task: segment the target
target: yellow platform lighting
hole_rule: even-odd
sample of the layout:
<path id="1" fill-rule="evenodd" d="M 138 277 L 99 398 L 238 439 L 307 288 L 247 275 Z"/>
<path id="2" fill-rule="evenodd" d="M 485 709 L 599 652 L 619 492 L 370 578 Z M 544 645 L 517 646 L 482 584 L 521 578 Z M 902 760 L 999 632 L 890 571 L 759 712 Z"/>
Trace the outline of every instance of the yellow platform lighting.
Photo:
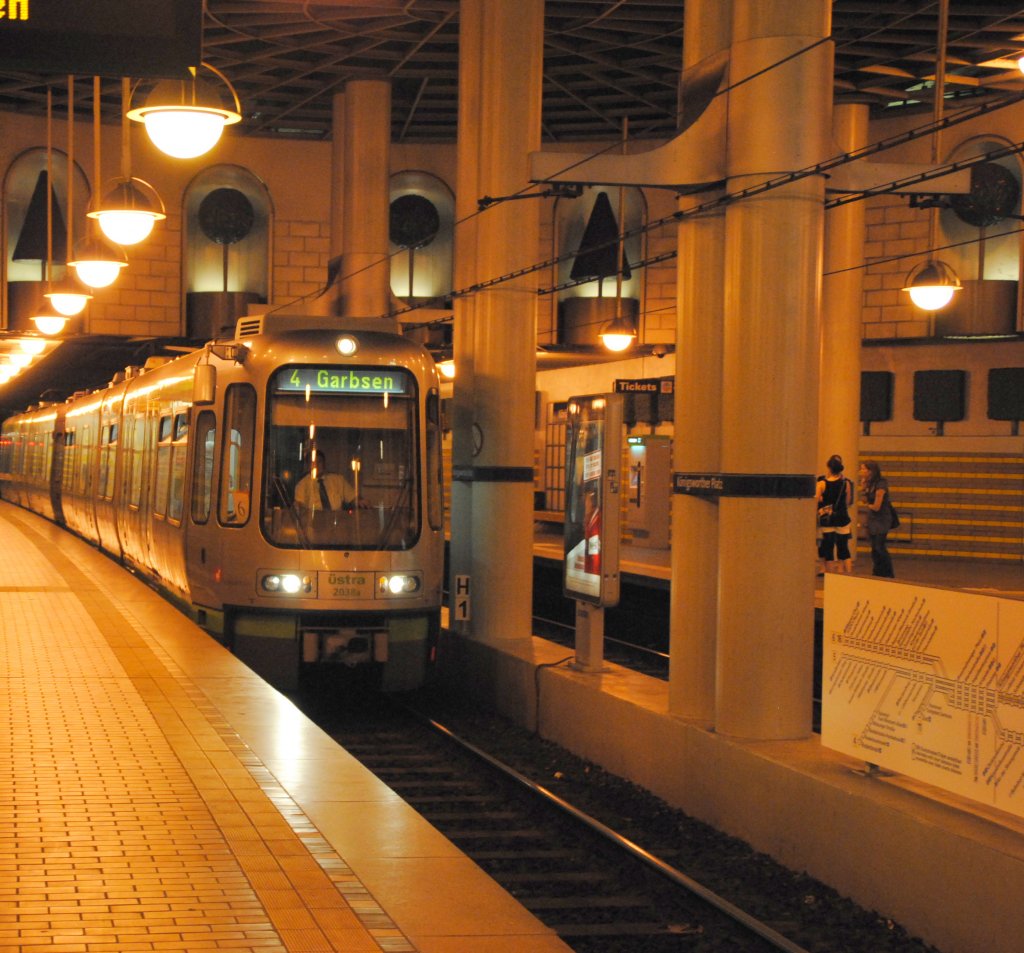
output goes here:
<path id="1" fill-rule="evenodd" d="M 124 252 L 108 241 L 98 236 L 84 238 L 76 244 L 73 260 L 67 263 L 75 269 L 76 275 L 80 281 L 92 288 L 105 288 L 116 280 L 122 268 L 126 267 L 128 263 Z"/>
<path id="2" fill-rule="evenodd" d="M 622 315 L 617 315 L 600 333 L 600 337 L 605 348 L 614 352 L 620 352 L 630 348 L 637 335 L 636 330 L 630 320 Z"/>
<path id="3" fill-rule="evenodd" d="M 49 336 L 53 336 L 62 333 L 67 323 L 67 317 L 56 315 L 38 314 L 31 319 L 40 333 Z"/>

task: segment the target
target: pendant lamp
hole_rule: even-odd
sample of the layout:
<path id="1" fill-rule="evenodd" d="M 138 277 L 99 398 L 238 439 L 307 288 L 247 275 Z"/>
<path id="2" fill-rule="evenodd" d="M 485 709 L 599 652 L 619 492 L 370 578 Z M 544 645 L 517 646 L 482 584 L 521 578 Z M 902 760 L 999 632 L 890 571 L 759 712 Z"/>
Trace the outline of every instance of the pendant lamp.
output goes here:
<path id="1" fill-rule="evenodd" d="M 130 101 L 130 80 L 122 78 L 122 172 L 96 206 L 87 213 L 87 217 L 95 219 L 106 237 L 118 245 L 134 245 L 148 237 L 157 221 L 167 219 L 163 203 L 153 186 L 130 173 L 130 127 L 127 111 Z"/>
<path id="2" fill-rule="evenodd" d="M 224 83 L 231 95 L 234 109 L 225 107 L 217 90 L 211 83 L 198 79 L 196 67 L 189 67 L 190 80 L 168 80 L 158 83 L 146 99 L 145 105 L 129 110 L 126 116 L 131 120 L 143 123 L 152 142 L 161 151 L 174 158 L 195 158 L 208 152 L 217 144 L 225 126 L 239 122 L 241 118 L 240 102 L 234 89 L 223 73 L 206 63 L 200 66 L 210 71 Z"/>
<path id="3" fill-rule="evenodd" d="M 61 281 L 49 288 L 45 295 L 58 315 L 40 315 L 34 320 L 41 333 L 50 335 L 62 333 L 66 323 L 63 318 L 76 316 L 82 312 L 92 297 L 74 278 L 69 272 Z M 74 186 L 75 170 L 74 147 L 74 75 L 68 75 L 68 120 L 67 139 L 66 238 L 67 244 L 65 261 L 69 262 L 73 258 Z"/>

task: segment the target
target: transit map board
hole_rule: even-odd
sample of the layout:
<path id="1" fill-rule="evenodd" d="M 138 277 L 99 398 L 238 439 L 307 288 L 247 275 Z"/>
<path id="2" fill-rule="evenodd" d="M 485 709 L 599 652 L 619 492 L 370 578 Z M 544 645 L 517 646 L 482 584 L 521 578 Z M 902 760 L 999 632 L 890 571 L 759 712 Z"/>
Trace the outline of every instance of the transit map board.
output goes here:
<path id="1" fill-rule="evenodd" d="M 613 394 L 572 397 L 568 402 L 566 434 L 566 504 L 564 528 L 564 556 L 563 591 L 567 597 L 601 606 L 615 606 L 619 599 L 619 577 L 618 554 L 621 523 L 622 396 Z"/>
<path id="2" fill-rule="evenodd" d="M 1024 600 L 868 578 L 827 574 L 825 584 L 822 701 L 822 745 L 852 756 L 1024 818 Z"/>

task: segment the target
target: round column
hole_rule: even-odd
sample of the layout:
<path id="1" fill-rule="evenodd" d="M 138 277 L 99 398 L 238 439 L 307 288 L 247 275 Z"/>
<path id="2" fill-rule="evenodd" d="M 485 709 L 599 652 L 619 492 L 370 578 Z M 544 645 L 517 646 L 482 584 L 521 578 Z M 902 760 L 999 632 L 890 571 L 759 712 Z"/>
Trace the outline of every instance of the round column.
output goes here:
<path id="1" fill-rule="evenodd" d="M 783 474 L 811 478 L 816 470 L 820 292 L 823 231 L 823 178 L 809 177 L 729 205 L 726 216 L 723 376 L 723 471 L 741 474 Z M 810 733 L 813 650 L 814 573 L 814 507 L 809 499 L 723 497 L 720 507 L 719 619 L 717 661 L 716 729 L 723 734 L 754 739 L 800 738 Z M 830 4 L 825 0 L 735 0 L 730 81 L 756 77 L 730 92 L 728 190 L 733 192 L 808 166 L 828 155 L 832 85 L 831 48 L 826 42 L 807 50 L 830 32 Z"/>
<path id="2" fill-rule="evenodd" d="M 389 193 L 391 114 L 391 88 L 388 80 L 362 79 L 346 82 L 344 108 L 343 214 L 342 227 L 342 284 L 340 289 L 341 313 L 349 317 L 373 317 L 387 314 L 391 307 L 389 243 Z"/>
<path id="3" fill-rule="evenodd" d="M 859 422 L 865 227 L 865 202 L 852 202 L 827 211 L 825 218 L 824 271 L 822 305 L 821 375 L 819 410 L 818 467 L 835 452 L 844 459 L 846 476 L 856 483 L 860 427 Z M 869 106 L 861 103 L 841 103 L 833 108 L 833 139 L 837 149 L 848 152 L 864 147 L 868 142 Z"/>
<path id="4" fill-rule="evenodd" d="M 455 408 L 456 481 L 463 485 L 453 497 L 452 536 L 471 530 L 469 561 L 472 591 L 472 617 L 467 630 L 476 638 L 490 642 L 531 636 L 534 399 L 536 383 L 536 281 L 526 276 L 474 292 L 472 303 L 457 314 Z M 529 152 L 539 150 L 543 38 L 543 1 L 531 0 L 515 4 L 470 0 L 460 5 L 460 95 L 468 94 L 468 109 L 460 108 L 458 193 L 461 199 L 514 194 L 529 186 Z M 460 225 L 456 240 L 459 257 L 472 238 L 473 284 L 500 277 L 538 260 L 539 202 L 515 201 L 497 204 L 474 218 L 471 231 Z M 467 379 L 459 365 L 460 356 L 470 358 L 473 370 Z M 460 287 L 466 287 L 468 275 L 459 267 Z M 461 561 L 467 557 L 464 540 L 459 545 Z M 461 325 L 462 316 L 469 314 L 469 325 Z"/>
<path id="5" fill-rule="evenodd" d="M 701 216 L 682 220 L 678 228 L 676 372 L 673 469 L 683 472 L 717 472 L 721 470 L 722 350 L 725 208 Z M 715 709 L 715 647 L 717 626 L 718 502 L 675 494 L 672 501 L 671 612 L 669 703 L 670 713 L 711 725 Z M 732 0 L 687 0 L 684 23 L 684 70 L 730 46 Z M 709 196 L 702 193 L 695 201 L 705 201 Z"/>

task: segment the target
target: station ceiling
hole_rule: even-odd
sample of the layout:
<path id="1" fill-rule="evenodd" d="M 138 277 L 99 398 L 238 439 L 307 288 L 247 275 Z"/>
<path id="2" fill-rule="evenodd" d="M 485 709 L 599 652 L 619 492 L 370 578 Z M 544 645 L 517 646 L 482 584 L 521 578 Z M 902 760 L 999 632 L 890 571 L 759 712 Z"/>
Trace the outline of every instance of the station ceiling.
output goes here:
<path id="1" fill-rule="evenodd" d="M 241 99 L 244 120 L 228 134 L 316 141 L 331 138 L 332 98 L 349 79 L 386 76 L 392 80 L 392 140 L 407 143 L 455 142 L 457 129 L 459 0 L 204 0 L 203 59 L 228 77 Z M 546 0 L 542 132 L 546 143 L 618 138 L 627 119 L 630 138 L 666 138 L 676 132 L 683 37 L 684 0 Z M 935 0 L 834 0 L 835 97 L 869 102 L 875 116 L 910 110 L 930 112 L 937 54 L 940 3 Z M 1024 0 L 949 0 L 946 73 L 947 108 L 1021 94 L 1024 84 L 1015 60 L 1024 53 Z M 0 389 L 0 417 L 35 401 L 53 380 L 62 392 L 97 386 L 162 342 L 134 339 L 89 337 L 89 349 L 66 342 L 36 368 Z M 66 77 L 5 71 L 0 62 L 0 111 L 44 115 L 49 86 L 57 116 L 66 112 Z M 101 111 L 106 122 L 120 122 L 121 81 L 112 75 L 101 84 Z M 92 116 L 92 84 L 78 83 L 74 104 L 85 122 Z M 0 349 L 17 346 L 0 338 Z"/>
<path id="2" fill-rule="evenodd" d="M 331 138 L 332 98 L 352 78 L 389 76 L 393 85 L 393 139 L 397 142 L 454 142 L 457 122 L 459 0 L 204 0 L 203 58 L 229 78 L 241 100 L 244 118 L 233 134 L 320 140 Z M 627 118 L 631 138 L 663 137 L 675 131 L 683 38 L 684 0 L 546 0 L 542 135 L 549 142 L 618 137 Z M 935 70 L 940 3 L 935 0 L 834 0 L 835 93 L 869 101 L 876 113 L 926 104 Z M 950 0 L 947 40 L 947 96 L 963 99 L 998 96 L 1021 88 L 1015 59 L 1024 52 L 1024 1 Z M 54 108 L 63 110 L 63 77 L 4 72 L 0 63 L 0 109 L 41 113 L 45 108 L 47 82 L 54 83 Z M 103 84 L 103 113 L 110 122 L 119 121 L 120 84 L 114 75 Z M 91 116 L 91 89 L 81 88 L 75 100 L 85 119 Z"/>

